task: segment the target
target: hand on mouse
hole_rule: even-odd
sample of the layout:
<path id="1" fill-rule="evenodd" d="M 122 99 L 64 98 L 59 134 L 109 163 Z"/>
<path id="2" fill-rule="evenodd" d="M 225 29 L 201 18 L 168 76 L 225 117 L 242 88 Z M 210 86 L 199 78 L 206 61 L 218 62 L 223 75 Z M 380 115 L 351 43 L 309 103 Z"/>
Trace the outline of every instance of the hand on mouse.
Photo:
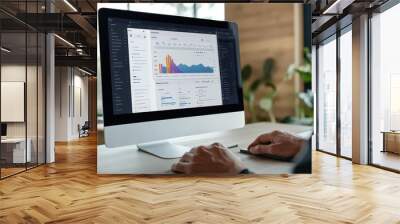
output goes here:
<path id="1" fill-rule="evenodd" d="M 273 132 L 265 134 L 259 136 L 248 146 L 248 150 L 253 154 L 257 155 L 268 154 L 283 157 L 293 157 L 299 152 L 301 148 L 304 143 L 304 140 L 300 138 L 285 132 L 277 131 L 273 131 Z"/>
<path id="2" fill-rule="evenodd" d="M 220 174 L 235 175 L 240 173 L 245 168 L 238 157 L 233 154 L 230 150 L 226 148 L 222 145 L 218 143 L 213 144 L 208 146 L 200 146 L 192 148 L 189 152 L 185 153 L 181 159 L 171 167 L 172 171 L 179 173 L 190 174 Z"/>

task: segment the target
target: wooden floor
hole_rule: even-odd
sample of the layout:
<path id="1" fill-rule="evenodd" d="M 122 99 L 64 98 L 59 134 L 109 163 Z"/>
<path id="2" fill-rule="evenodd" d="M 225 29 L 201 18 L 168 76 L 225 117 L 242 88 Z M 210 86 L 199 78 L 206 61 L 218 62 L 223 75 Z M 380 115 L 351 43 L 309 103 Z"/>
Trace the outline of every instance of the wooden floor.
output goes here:
<path id="1" fill-rule="evenodd" d="M 23 168 L 1 168 L 1 177 L 5 177 L 10 176 L 17 173 L 22 172 L 26 170 L 25 167 Z"/>
<path id="2" fill-rule="evenodd" d="M 313 153 L 313 175 L 269 176 L 258 177 L 248 176 L 237 178 L 204 178 L 150 177 L 124 176 L 97 176 L 96 171 L 96 139 L 92 137 L 80 141 L 57 145 L 56 163 L 40 167 L 0 181 L 0 223 L 173 223 L 400 223 L 400 175 L 368 166 L 351 165 L 351 162 L 318 152 Z"/>

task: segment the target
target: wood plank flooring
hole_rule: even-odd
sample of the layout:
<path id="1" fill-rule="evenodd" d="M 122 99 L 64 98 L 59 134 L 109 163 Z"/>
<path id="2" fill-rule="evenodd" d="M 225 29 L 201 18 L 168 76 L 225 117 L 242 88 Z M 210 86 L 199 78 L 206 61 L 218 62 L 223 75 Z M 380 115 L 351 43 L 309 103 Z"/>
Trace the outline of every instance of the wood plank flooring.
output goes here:
<path id="1" fill-rule="evenodd" d="M 313 153 L 313 175 L 265 176 L 261 177 L 245 176 L 238 178 L 217 178 L 195 177 L 188 178 L 168 177 L 146 177 L 124 175 L 116 176 L 100 176 L 96 174 L 96 137 L 89 137 L 75 142 L 56 144 L 56 163 L 40 167 L 4 180 L 0 181 L 0 223 L 375 223 L 400 223 L 400 175 L 368 166 L 352 165 L 351 162 L 318 152 Z"/>

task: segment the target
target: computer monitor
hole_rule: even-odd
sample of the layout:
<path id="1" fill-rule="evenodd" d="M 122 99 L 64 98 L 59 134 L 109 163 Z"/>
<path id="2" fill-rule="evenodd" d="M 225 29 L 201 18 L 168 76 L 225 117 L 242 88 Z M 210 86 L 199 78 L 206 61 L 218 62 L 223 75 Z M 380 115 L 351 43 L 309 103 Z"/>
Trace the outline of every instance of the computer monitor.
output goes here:
<path id="1" fill-rule="evenodd" d="M 163 158 L 179 158 L 188 148 L 170 144 L 164 140 L 171 138 L 224 130 L 242 127 L 245 125 L 240 70 L 239 49 L 237 25 L 231 22 L 200 19 L 109 9 L 100 9 L 98 13 L 100 50 L 104 124 L 104 139 L 107 147 L 113 147 L 129 145 L 137 145 L 139 149 Z"/>
<path id="2" fill-rule="evenodd" d="M 7 124 L 3 123 L 1 123 L 1 137 L 6 137 L 7 135 Z"/>

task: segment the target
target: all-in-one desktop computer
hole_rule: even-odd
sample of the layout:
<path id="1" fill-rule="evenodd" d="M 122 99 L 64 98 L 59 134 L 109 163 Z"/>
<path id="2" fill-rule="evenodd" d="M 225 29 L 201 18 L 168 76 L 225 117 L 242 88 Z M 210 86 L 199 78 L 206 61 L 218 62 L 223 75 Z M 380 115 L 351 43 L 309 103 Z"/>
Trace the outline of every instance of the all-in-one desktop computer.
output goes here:
<path id="1" fill-rule="evenodd" d="M 98 13 L 101 60 L 101 68 L 103 99 L 104 129 L 104 136 L 106 147 L 113 147 L 131 145 L 137 145 L 139 149 L 163 158 L 176 158 L 182 156 L 189 148 L 168 143 L 165 139 L 243 127 L 245 122 L 243 105 L 239 55 L 238 33 L 236 24 L 229 22 L 200 19 L 109 9 L 100 9 Z"/>

